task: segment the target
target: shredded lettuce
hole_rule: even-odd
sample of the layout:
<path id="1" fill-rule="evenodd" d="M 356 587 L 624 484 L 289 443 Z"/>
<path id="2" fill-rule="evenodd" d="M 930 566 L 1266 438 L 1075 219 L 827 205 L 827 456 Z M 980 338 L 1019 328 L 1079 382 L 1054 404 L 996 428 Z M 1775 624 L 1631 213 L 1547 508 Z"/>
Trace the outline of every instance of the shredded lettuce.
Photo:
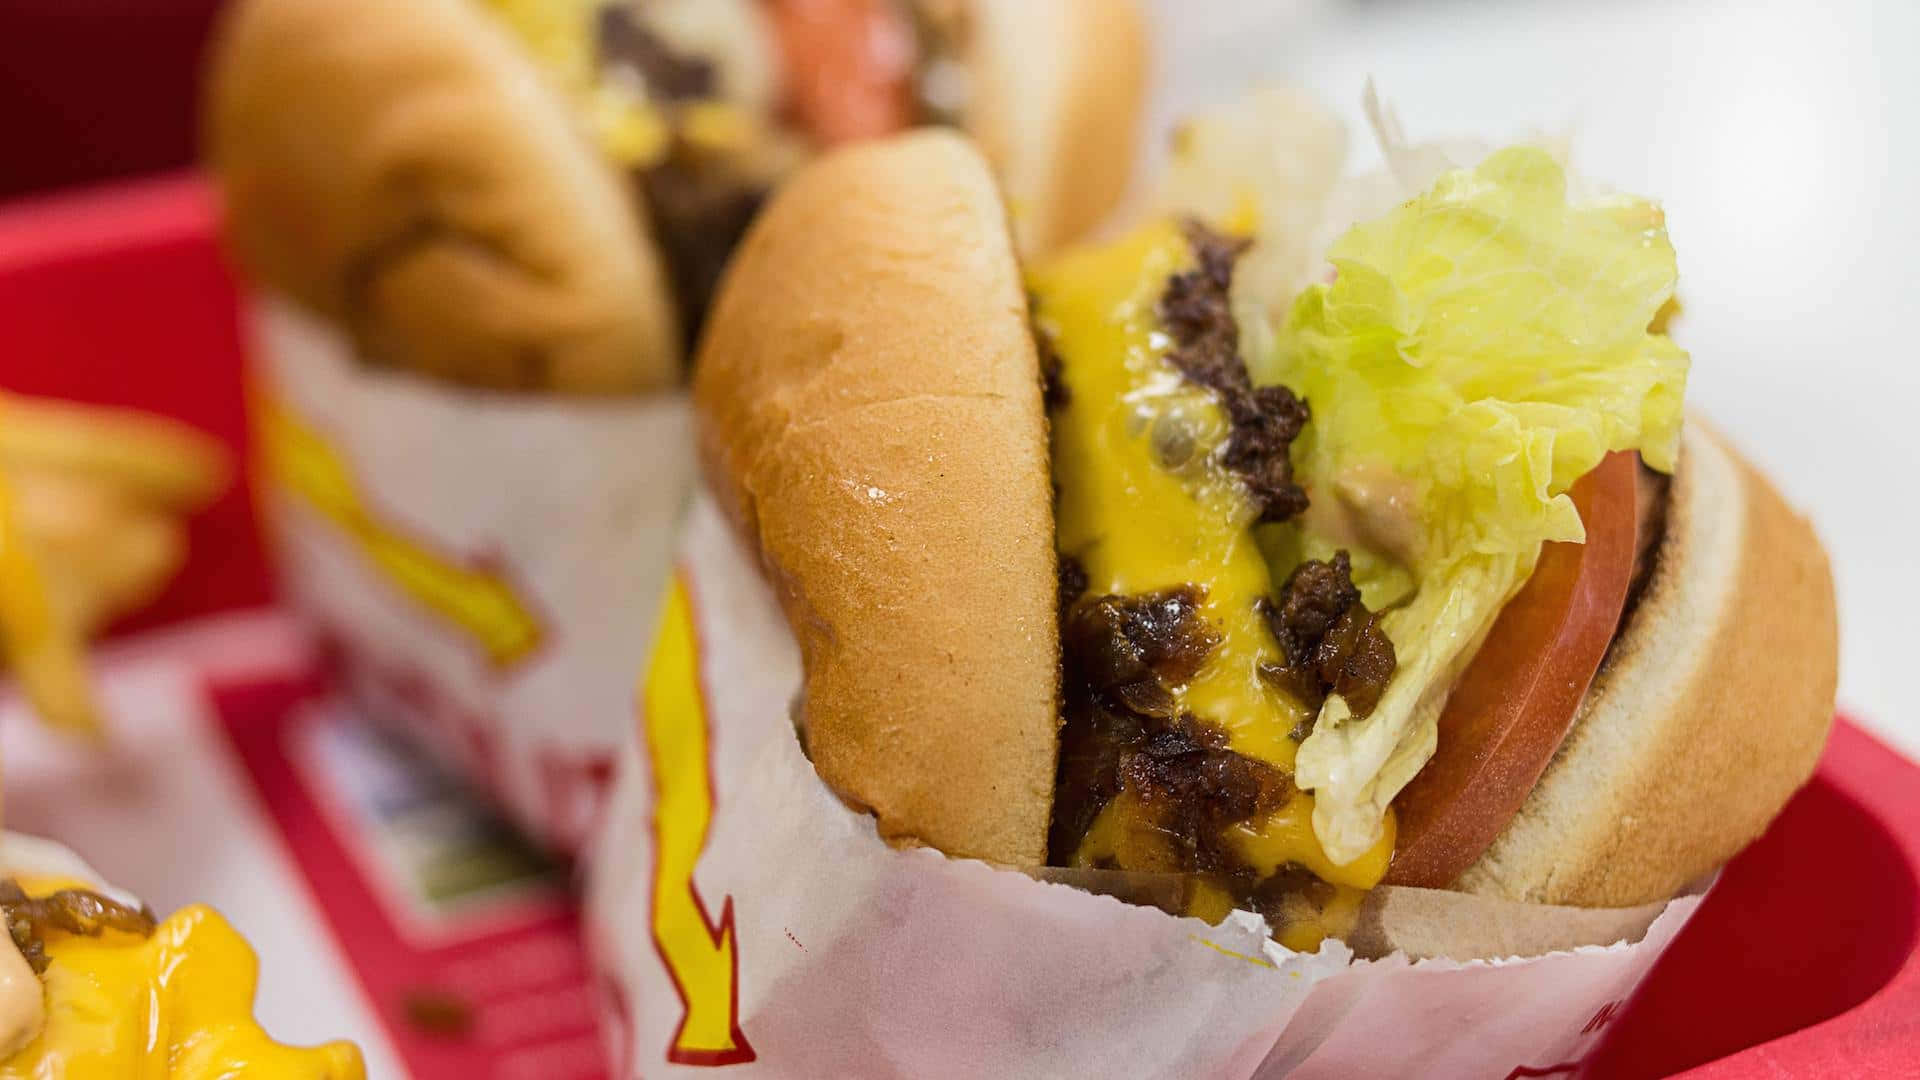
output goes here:
<path id="1" fill-rule="evenodd" d="M 1339 696 L 1329 697 L 1298 756 L 1296 781 L 1315 793 L 1314 830 L 1335 862 L 1351 861 L 1376 841 L 1389 802 L 1433 754 L 1436 718 L 1451 684 L 1505 603 L 1531 574 L 1543 541 L 1582 541 L 1583 528 L 1566 490 L 1612 450 L 1639 450 L 1649 466 L 1670 472 L 1677 451 L 1688 356 L 1648 326 L 1675 289 L 1675 258 L 1657 205 L 1627 196 L 1570 204 L 1566 171 L 1546 149 L 1523 145 L 1494 153 L 1474 168 L 1444 172 L 1424 194 L 1346 233 L 1327 253 L 1337 277 L 1299 293 L 1262 372 L 1305 396 L 1314 417 L 1295 449 L 1296 469 L 1317 504 L 1346 499 L 1362 522 L 1383 520 L 1379 504 L 1390 503 L 1403 524 L 1385 551 L 1411 575 L 1412 589 L 1384 618 L 1400 667 L 1373 713 L 1358 720 Z M 1352 538 L 1318 535 L 1311 515 L 1297 548 L 1318 551 Z"/>
<path id="2" fill-rule="evenodd" d="M 1232 303 L 1249 356 L 1263 356 L 1271 345 L 1274 326 L 1285 317 L 1287 303 L 1323 269 L 1325 247 L 1339 231 L 1327 222 L 1327 206 L 1342 183 L 1348 140 L 1342 123 L 1317 99 L 1299 90 L 1268 86 L 1224 104 L 1195 112 L 1177 127 L 1158 202 L 1175 214 L 1194 217 L 1223 231 L 1241 232 L 1252 226 L 1260 241 L 1237 263 L 1233 276 Z"/>

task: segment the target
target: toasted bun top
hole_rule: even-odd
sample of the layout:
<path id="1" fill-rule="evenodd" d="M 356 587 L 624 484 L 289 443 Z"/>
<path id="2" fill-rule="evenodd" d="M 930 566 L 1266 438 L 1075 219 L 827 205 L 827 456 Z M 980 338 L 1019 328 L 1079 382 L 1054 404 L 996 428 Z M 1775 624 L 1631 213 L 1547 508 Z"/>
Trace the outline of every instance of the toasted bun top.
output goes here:
<path id="1" fill-rule="evenodd" d="M 1046 425 L 1022 282 L 1000 197 L 982 158 L 957 135 L 930 130 L 836 151 L 800 170 L 752 228 L 724 278 L 696 366 L 694 389 L 703 458 L 720 501 L 764 562 L 802 649 L 806 687 L 798 713 L 807 749 L 822 779 L 848 801 L 873 812 L 885 837 L 1013 865 L 1043 862 L 1058 742 L 1055 563 Z"/>
<path id="2" fill-rule="evenodd" d="M 1688 423 L 1678 470 L 1670 489 L 1667 525 L 1652 575 L 1582 704 L 1575 726 L 1513 822 L 1456 886 L 1469 892 L 1548 903 L 1613 907 L 1664 899 L 1727 860 L 1763 831 L 1816 765 L 1833 716 L 1837 670 L 1837 635 L 1833 585 L 1825 553 L 1807 521 L 1788 508 L 1770 484 L 1695 417 Z"/>
<path id="3" fill-rule="evenodd" d="M 679 378 L 678 333 L 661 268 L 636 204 L 572 115 L 572 109 L 505 29 L 470 0 L 243 0 L 229 13 L 213 52 L 206 122 L 206 150 L 225 197 L 229 246 L 248 272 L 350 330 L 370 359 L 480 387 L 626 393 L 665 385 Z"/>

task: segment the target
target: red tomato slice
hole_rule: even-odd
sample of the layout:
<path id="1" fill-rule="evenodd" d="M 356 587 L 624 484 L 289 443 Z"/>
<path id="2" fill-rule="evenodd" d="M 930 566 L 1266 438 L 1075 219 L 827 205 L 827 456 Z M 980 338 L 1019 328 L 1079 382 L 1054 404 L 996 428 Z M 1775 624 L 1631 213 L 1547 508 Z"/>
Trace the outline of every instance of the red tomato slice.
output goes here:
<path id="1" fill-rule="evenodd" d="M 914 115 L 911 86 L 915 47 L 913 32 L 894 0 L 777 0 L 771 6 L 773 22 L 787 66 L 789 101 L 801 127 L 826 145 L 884 135 L 909 127 Z"/>
<path id="2" fill-rule="evenodd" d="M 1504 609 L 1453 691 L 1440 718 L 1436 754 L 1395 800 L 1398 841 L 1385 883 L 1446 888 L 1481 855 L 1515 815 L 1572 726 L 1573 719 L 1617 629 L 1631 580 L 1639 524 L 1637 455 L 1613 452 L 1571 488 L 1571 496 L 1586 527 L 1586 543 L 1547 543 L 1532 576 Z"/>

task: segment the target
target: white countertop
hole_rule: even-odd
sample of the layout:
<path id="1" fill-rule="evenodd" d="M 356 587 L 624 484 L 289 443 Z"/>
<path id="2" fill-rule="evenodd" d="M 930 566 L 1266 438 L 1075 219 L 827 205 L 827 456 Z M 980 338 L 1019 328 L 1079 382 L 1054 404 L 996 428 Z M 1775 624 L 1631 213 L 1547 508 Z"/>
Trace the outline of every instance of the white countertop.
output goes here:
<path id="1" fill-rule="evenodd" d="M 1156 131 L 1189 105 L 1225 99 L 1261 78 L 1303 85 L 1339 108 L 1359 134 L 1361 87 L 1371 75 L 1412 137 L 1574 131 L 1576 167 L 1600 182 L 1664 200 L 1681 266 L 1685 313 L 1674 335 L 1694 356 L 1689 398 L 1739 443 L 1815 521 L 1833 555 L 1841 612 L 1841 707 L 1913 756 L 1920 757 L 1920 683 L 1899 673 L 1920 664 L 1920 518 L 1913 476 L 1920 459 L 1920 101 L 1920 4 L 1906 0 L 1822 5 L 1484 0 L 1265 3 L 1258 0 L 1152 0 L 1163 48 Z M 1355 137 L 1356 166 L 1379 163 L 1369 140 Z"/>

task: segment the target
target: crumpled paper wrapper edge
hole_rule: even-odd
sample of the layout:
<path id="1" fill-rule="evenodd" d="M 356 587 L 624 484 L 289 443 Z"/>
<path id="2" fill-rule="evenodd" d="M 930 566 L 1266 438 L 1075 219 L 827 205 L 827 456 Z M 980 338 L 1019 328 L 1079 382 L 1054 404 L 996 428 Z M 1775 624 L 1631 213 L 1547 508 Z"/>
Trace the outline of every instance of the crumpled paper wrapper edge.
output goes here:
<path id="1" fill-rule="evenodd" d="M 800 684 L 799 654 L 773 597 L 708 496 L 691 511 L 679 554 L 689 639 L 697 642 L 678 712 L 641 711 L 590 872 L 588 942 L 609 992 L 616 1058 L 652 1077 L 718 1053 L 748 1075 L 1061 1075 L 1178 1076 L 1505 1075 L 1516 1067 L 1548 1068 L 1574 1061 L 1597 1041 L 1611 1016 L 1699 904 L 1693 895 L 1543 936 L 1535 926 L 1475 933 L 1497 952 L 1551 944 L 1543 955 L 1462 961 L 1398 954 L 1358 961 L 1346 944 L 1331 941 L 1315 954 L 1291 953 L 1270 941 L 1259 918 L 1242 913 L 1215 927 L 980 863 L 885 845 L 867 816 L 851 811 L 820 783 L 794 737 L 789 706 Z M 695 727 L 704 735 L 707 819 L 689 878 L 668 880 L 657 841 L 678 829 L 689 765 L 661 755 Z M 1411 929 L 1501 920 L 1504 901 L 1384 892 L 1381 912 L 1399 945 L 1432 952 Z M 738 1045 L 716 1035 L 711 1010 L 729 1004 Z M 724 948 L 730 967 L 685 968 L 713 948 Z M 707 1045 L 688 1045 L 700 1023 L 701 994 L 722 994 L 707 1000 Z M 1580 936 L 1618 934 L 1636 941 L 1596 946 Z"/>

